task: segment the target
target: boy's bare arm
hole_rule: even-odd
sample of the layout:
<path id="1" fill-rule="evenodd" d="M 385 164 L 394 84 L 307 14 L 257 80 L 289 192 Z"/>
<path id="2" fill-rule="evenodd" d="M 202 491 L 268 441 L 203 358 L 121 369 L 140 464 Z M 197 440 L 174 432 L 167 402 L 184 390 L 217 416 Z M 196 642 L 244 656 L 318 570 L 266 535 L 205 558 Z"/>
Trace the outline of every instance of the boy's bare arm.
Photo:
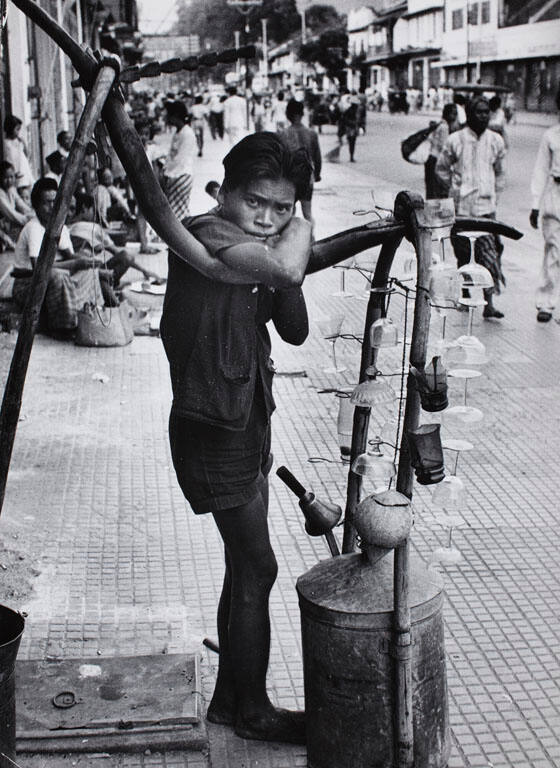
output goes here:
<path id="1" fill-rule="evenodd" d="M 298 286 L 302 284 L 311 251 L 312 237 L 312 226 L 307 220 L 293 217 L 273 244 L 254 242 L 232 246 L 221 252 L 220 257 L 226 267 L 233 269 L 240 278 L 239 282 L 256 282 L 279 288 Z"/>
<path id="2" fill-rule="evenodd" d="M 272 319 L 279 336 L 287 343 L 300 346 L 306 340 L 309 330 L 307 310 L 303 293 L 300 287 L 277 290 L 274 294 L 273 303 Z"/>

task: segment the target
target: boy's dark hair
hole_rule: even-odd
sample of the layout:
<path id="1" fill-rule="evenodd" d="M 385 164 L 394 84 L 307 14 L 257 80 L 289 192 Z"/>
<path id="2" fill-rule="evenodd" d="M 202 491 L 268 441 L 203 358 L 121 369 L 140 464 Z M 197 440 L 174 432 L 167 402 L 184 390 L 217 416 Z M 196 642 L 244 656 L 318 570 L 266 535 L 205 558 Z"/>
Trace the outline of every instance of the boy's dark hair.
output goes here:
<path id="1" fill-rule="evenodd" d="M 489 107 L 491 111 L 495 111 L 499 108 L 501 107 L 501 100 L 499 96 L 495 95 L 495 96 L 491 97 L 488 103 L 489 103 Z"/>
<path id="2" fill-rule="evenodd" d="M 63 163 L 60 154 L 56 150 L 49 154 L 45 159 L 50 169 L 56 173 L 61 173 L 63 168 Z"/>
<path id="3" fill-rule="evenodd" d="M 48 177 L 40 177 L 35 183 L 32 188 L 30 197 L 32 208 L 36 211 L 41 202 L 41 198 L 44 191 L 58 191 L 58 185 L 55 179 Z"/>
<path id="4" fill-rule="evenodd" d="M 76 205 L 76 215 L 80 215 L 84 209 L 92 208 L 95 204 L 93 196 L 87 193 L 80 192 L 75 195 Z"/>
<path id="5" fill-rule="evenodd" d="M 0 162 L 0 178 L 3 178 L 6 172 L 11 169 L 11 170 L 15 170 L 13 164 L 8 161 L 4 161 Z"/>
<path id="6" fill-rule="evenodd" d="M 303 117 L 304 111 L 304 107 L 303 103 L 293 99 L 288 102 L 286 109 L 286 117 L 291 123 L 295 117 Z"/>
<path id="7" fill-rule="evenodd" d="M 22 120 L 14 115 L 6 115 L 4 122 L 4 129 L 7 134 L 12 133 L 15 128 L 22 125 Z"/>
<path id="8" fill-rule="evenodd" d="M 218 181 L 211 180 L 206 184 L 205 188 L 205 192 L 211 196 L 212 190 L 219 189 L 221 185 Z"/>
<path id="9" fill-rule="evenodd" d="M 254 181 L 263 179 L 276 180 L 284 179 L 294 184 L 296 193 L 296 200 L 300 199 L 301 195 L 306 193 L 311 179 L 312 167 L 306 151 L 301 149 L 294 152 L 287 147 L 277 134 L 270 132 L 257 132 L 246 137 L 233 147 L 223 160 L 225 171 L 223 187 L 233 190 Z"/>
<path id="10" fill-rule="evenodd" d="M 69 135 L 69 131 L 65 130 L 61 130 L 57 135 L 57 142 L 60 143 L 62 138 L 66 135 Z"/>
<path id="11" fill-rule="evenodd" d="M 465 106 L 466 102 L 466 100 L 465 96 L 459 93 L 454 93 L 453 98 L 453 102 L 460 105 Z"/>

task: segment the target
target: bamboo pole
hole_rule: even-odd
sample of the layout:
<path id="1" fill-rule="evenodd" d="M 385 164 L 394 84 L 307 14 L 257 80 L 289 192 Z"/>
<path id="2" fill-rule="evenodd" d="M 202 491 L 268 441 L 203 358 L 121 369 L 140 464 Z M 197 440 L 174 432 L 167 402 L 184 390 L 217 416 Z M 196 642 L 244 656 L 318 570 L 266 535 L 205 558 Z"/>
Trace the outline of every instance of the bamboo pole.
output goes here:
<path id="1" fill-rule="evenodd" d="M 68 211 L 69 204 L 80 177 L 87 146 L 99 119 L 104 104 L 116 77 L 116 70 L 111 66 L 102 66 L 82 114 L 55 199 L 52 214 L 44 236 L 34 272 L 7 380 L 0 412 L 0 514 L 2 509 L 11 457 L 20 411 L 24 385 L 35 332 L 46 291 L 50 272 L 55 257 L 59 239 Z"/>
<path id="2" fill-rule="evenodd" d="M 367 379 L 366 370 L 372 361 L 372 351 L 370 339 L 370 329 L 373 322 L 384 315 L 386 303 L 386 294 L 372 291 L 369 297 L 364 328 L 359 378 L 360 383 Z M 354 512 L 360 500 L 362 478 L 349 469 L 348 478 L 342 551 L 347 554 L 356 550 L 356 531 L 353 525 Z M 384 240 L 377 262 L 372 282 L 372 288 L 386 287 L 395 254 L 402 240 L 405 228 L 401 224 L 398 228 L 393 225 L 391 234 Z M 350 462 L 350 466 L 358 455 L 366 451 L 370 412 L 369 408 L 355 407 L 354 414 Z M 374 363 L 377 356 L 376 350 L 374 350 Z"/>
<path id="3" fill-rule="evenodd" d="M 395 669 L 395 711 L 394 715 L 396 762 L 397 768 L 411 768 L 414 758 L 414 741 L 412 699 L 412 659 L 411 614 L 409 599 L 409 565 L 410 547 L 408 538 L 394 553 L 394 601 L 393 626 Z M 417 258 L 417 274 L 412 341 L 409 359 L 411 365 L 422 370 L 425 366 L 430 317 L 429 284 L 432 244 L 430 229 L 419 225 L 415 210 L 423 207 L 424 203 L 420 196 L 401 192 L 397 197 L 395 208 L 403 206 L 408 210 L 409 234 L 415 247 Z M 406 435 L 408 430 L 416 428 L 418 424 L 420 404 L 413 377 L 409 371 L 407 382 L 407 393 L 396 487 L 397 491 L 412 498 L 413 475 Z"/>

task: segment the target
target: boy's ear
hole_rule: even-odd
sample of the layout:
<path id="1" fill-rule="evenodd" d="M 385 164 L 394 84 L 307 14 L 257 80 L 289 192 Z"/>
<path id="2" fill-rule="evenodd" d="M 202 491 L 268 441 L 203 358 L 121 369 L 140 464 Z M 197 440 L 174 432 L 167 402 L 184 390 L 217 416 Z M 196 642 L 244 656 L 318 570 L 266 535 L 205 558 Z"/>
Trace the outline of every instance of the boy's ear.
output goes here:
<path id="1" fill-rule="evenodd" d="M 217 198 L 216 198 L 219 204 L 223 206 L 224 198 L 224 187 L 225 186 L 221 185 L 218 191 Z"/>

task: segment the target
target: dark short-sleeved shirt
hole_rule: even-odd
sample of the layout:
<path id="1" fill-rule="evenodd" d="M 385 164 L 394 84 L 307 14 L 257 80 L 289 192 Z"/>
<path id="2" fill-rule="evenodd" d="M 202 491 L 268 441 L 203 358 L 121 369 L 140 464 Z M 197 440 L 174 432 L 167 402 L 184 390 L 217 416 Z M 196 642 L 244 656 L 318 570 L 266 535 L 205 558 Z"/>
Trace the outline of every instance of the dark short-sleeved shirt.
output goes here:
<path id="1" fill-rule="evenodd" d="M 262 285 L 236 285 L 209 279 L 170 252 L 168 281 L 160 330 L 169 363 L 173 393 L 173 411 L 177 415 L 234 430 L 241 430 L 246 427 L 257 386 L 261 386 L 267 415 L 271 414 L 275 407 L 272 392 L 273 365 L 270 359 L 270 339 L 266 326 L 272 312 L 272 291 Z M 186 227 L 217 258 L 227 248 L 261 240 L 224 219 L 216 210 L 189 220 Z"/>

